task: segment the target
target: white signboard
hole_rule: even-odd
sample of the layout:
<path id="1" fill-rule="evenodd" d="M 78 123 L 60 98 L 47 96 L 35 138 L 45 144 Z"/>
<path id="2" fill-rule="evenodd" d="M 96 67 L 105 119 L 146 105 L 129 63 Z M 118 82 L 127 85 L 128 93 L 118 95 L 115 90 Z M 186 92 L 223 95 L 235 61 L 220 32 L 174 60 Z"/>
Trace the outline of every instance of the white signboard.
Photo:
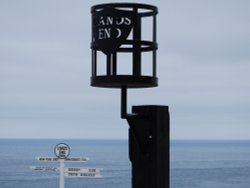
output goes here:
<path id="1" fill-rule="evenodd" d="M 72 172 L 76 172 L 79 173 L 77 172 L 88 173 L 100 173 L 100 170 L 102 169 L 92 168 L 86 168 L 72 167 L 68 167 L 70 168 L 65 168 L 65 172 L 69 172 L 68 173 Z"/>
<path id="2" fill-rule="evenodd" d="M 73 172 L 69 172 L 65 173 L 65 176 L 68 177 L 75 177 L 90 178 L 100 178 L 103 177 L 99 174 L 101 173 L 89 173 L 79 172 L 81 173 Z"/>
<path id="3" fill-rule="evenodd" d="M 56 167 L 44 166 L 31 166 L 29 167 L 33 170 L 48 171 L 57 171 L 60 169 Z"/>
<path id="4" fill-rule="evenodd" d="M 68 157 L 70 158 L 65 158 L 64 161 L 67 162 L 85 162 L 89 160 L 89 158 L 87 157 Z"/>
<path id="5" fill-rule="evenodd" d="M 89 160 L 89 158 L 87 157 L 71 157 L 63 159 L 64 161 L 69 162 L 85 162 Z M 58 162 L 60 159 L 61 158 L 53 157 L 36 157 L 37 160 L 41 162 Z"/>
<path id="6" fill-rule="evenodd" d="M 55 157 L 36 157 L 36 161 L 37 160 L 41 162 L 55 162 L 59 161 L 59 159 Z"/>

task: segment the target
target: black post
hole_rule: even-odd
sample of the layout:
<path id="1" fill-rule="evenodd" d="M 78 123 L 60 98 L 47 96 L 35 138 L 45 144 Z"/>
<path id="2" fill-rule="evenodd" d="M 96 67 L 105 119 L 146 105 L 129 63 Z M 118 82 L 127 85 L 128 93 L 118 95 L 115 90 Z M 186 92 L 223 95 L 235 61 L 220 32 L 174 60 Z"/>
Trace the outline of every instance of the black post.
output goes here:
<path id="1" fill-rule="evenodd" d="M 167 106 L 133 106 L 132 112 L 139 115 L 135 116 L 128 116 L 127 119 L 130 126 L 129 131 L 129 157 L 132 164 L 132 188 L 169 188 L 169 114 Z"/>

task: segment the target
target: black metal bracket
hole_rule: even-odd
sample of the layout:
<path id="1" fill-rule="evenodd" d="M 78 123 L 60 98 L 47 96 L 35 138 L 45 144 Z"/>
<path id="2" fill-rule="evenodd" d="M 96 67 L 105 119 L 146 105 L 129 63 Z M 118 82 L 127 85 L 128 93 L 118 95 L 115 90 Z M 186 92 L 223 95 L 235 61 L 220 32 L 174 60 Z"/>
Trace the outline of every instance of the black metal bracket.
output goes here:
<path id="1" fill-rule="evenodd" d="M 127 120 L 133 117 L 138 116 L 138 114 L 131 114 L 133 113 L 128 114 L 127 111 L 127 88 L 126 86 L 122 86 L 121 89 L 121 118 L 123 119 L 127 119 Z"/>

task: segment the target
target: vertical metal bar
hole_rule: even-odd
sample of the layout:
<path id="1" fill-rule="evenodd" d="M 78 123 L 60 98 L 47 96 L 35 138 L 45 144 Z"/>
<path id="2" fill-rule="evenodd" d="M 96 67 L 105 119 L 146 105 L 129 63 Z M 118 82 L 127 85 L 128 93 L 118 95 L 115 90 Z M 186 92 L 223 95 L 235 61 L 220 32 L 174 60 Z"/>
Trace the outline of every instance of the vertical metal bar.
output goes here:
<path id="1" fill-rule="evenodd" d="M 106 73 L 109 77 L 111 74 L 111 55 L 109 54 L 108 56 L 107 54 L 106 65 L 107 63 L 106 67 L 107 71 L 106 69 Z"/>
<path id="2" fill-rule="evenodd" d="M 133 21 L 135 21 L 134 25 L 133 36 L 134 43 L 133 46 L 133 75 L 138 76 L 142 75 L 141 74 L 141 52 L 140 48 L 141 48 L 140 44 L 141 38 L 141 18 L 138 14 L 138 8 L 134 8 L 135 15 L 137 15 L 137 18 Z"/>
<path id="3" fill-rule="evenodd" d="M 156 15 L 154 15 L 153 18 L 153 42 L 156 42 L 157 40 L 157 24 Z"/>
<path id="4" fill-rule="evenodd" d="M 112 75 L 117 75 L 117 53 L 113 53 L 112 58 Z"/>
<path id="5" fill-rule="evenodd" d="M 153 55 L 152 60 L 153 62 L 152 67 L 153 65 L 152 70 L 153 77 L 156 77 L 157 73 L 157 56 L 156 49 L 154 49 L 152 55 Z M 154 15 L 153 18 L 153 41 L 156 45 L 157 39 L 157 24 L 156 15 Z"/>
<path id="6" fill-rule="evenodd" d="M 97 54 L 96 50 L 92 50 L 92 76 L 96 76 L 97 74 L 97 68 L 96 64 L 97 60 Z"/>
<path id="7" fill-rule="evenodd" d="M 93 77 L 97 75 L 97 69 L 96 65 L 97 59 L 97 53 L 93 46 L 91 47 L 92 49 L 92 75 Z M 94 35 L 94 28 L 93 30 L 94 22 L 94 16 L 92 12 L 91 20 L 92 24 L 91 31 L 91 41 L 92 45 L 91 43 L 92 46 L 95 40 Z"/>
<path id="8" fill-rule="evenodd" d="M 127 88 L 126 86 L 122 86 L 121 89 L 121 118 L 124 119 L 127 117 Z"/>
<path id="9" fill-rule="evenodd" d="M 156 50 L 153 50 L 152 55 L 153 53 L 153 55 L 152 59 L 153 63 L 152 71 L 153 77 L 156 77 L 157 73 L 157 63 L 156 65 L 157 58 L 157 54 Z"/>

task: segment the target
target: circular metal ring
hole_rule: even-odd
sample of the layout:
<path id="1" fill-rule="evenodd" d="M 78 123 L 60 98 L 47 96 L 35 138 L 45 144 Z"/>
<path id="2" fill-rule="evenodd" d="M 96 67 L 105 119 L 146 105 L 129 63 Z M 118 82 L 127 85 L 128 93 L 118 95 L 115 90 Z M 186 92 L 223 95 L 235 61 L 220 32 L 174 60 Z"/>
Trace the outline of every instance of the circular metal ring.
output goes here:
<path id="1" fill-rule="evenodd" d="M 138 15 L 142 17 L 145 17 L 155 15 L 158 13 L 158 8 L 155 6 L 147 4 L 131 3 L 108 3 L 104 4 L 101 4 L 95 5 L 91 7 L 91 13 L 97 12 L 103 9 L 104 8 L 110 7 L 111 8 L 115 8 L 128 10 L 130 7 L 132 12 L 133 9 L 138 9 Z"/>

